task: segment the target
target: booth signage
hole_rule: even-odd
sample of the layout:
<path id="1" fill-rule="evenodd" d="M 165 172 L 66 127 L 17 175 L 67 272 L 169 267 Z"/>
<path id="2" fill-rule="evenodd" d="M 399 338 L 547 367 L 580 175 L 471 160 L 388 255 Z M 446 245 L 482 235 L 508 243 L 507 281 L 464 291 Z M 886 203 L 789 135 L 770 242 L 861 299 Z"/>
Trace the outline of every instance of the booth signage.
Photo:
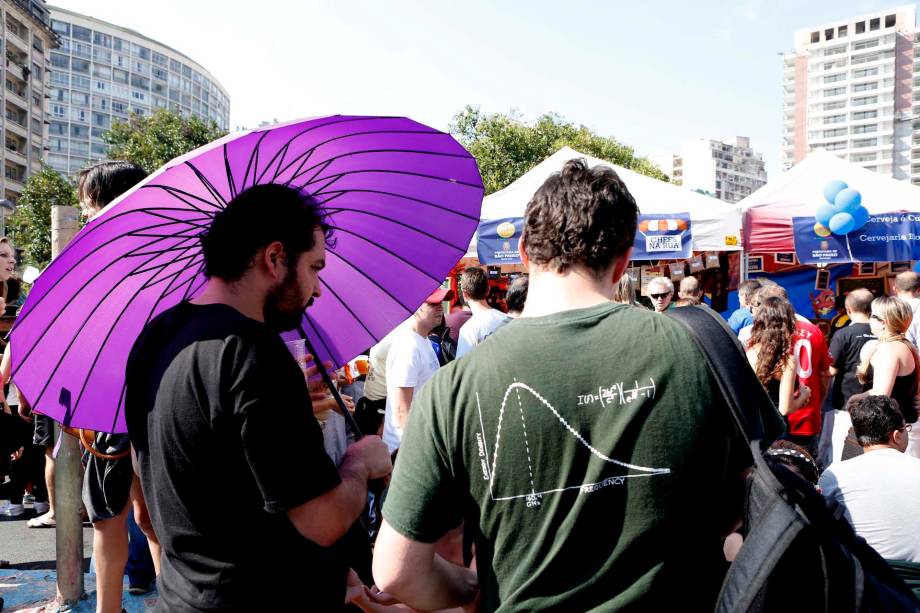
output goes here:
<path id="1" fill-rule="evenodd" d="M 659 214 L 639 215 L 632 260 L 675 259 L 689 259 L 692 255 L 692 239 L 690 213 L 677 213 L 675 214 Z"/>
<path id="2" fill-rule="evenodd" d="M 477 246 L 477 256 L 480 263 L 487 265 L 517 264 L 521 262 L 518 244 L 520 239 L 523 222 L 523 218 L 506 218 L 480 222 L 477 232 L 478 237 Z"/>
<path id="3" fill-rule="evenodd" d="M 920 259 L 920 213 L 884 213 L 870 216 L 867 222 L 860 228 L 844 235 L 829 233 L 826 228 L 817 226 L 814 217 L 793 217 L 793 235 L 796 255 L 799 261 L 806 264 L 858 262 L 888 262 Z"/>

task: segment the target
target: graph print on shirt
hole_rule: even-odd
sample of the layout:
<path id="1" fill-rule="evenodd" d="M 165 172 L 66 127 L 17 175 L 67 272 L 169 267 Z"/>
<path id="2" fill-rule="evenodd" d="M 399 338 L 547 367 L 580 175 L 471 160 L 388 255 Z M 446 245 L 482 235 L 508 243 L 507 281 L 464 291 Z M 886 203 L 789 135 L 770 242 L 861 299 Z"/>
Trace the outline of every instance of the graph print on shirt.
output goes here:
<path id="1" fill-rule="evenodd" d="M 530 386 L 515 379 L 504 392 L 498 415 L 498 420 L 494 436 L 488 436 L 484 423 L 483 410 L 478 391 L 476 397 L 481 429 L 476 435 L 479 460 L 483 479 L 488 480 L 491 499 L 496 502 L 525 498 L 528 508 L 540 507 L 542 496 L 576 489 L 582 494 L 589 494 L 609 486 L 624 484 L 626 479 L 657 476 L 670 474 L 670 468 L 659 468 L 640 466 L 609 457 L 593 446 L 574 428 L 547 399 Z M 538 488 L 535 481 L 534 469 L 527 432 L 527 421 L 522 393 L 528 398 L 537 402 L 527 402 L 527 412 L 535 410 L 549 410 L 559 422 L 559 433 L 563 436 L 572 436 L 591 454 L 607 463 L 622 467 L 628 471 L 624 474 L 612 476 L 590 483 L 575 483 L 547 489 Z M 600 386 L 596 392 L 577 396 L 577 405 L 599 403 L 601 407 L 626 405 L 641 399 L 654 400 L 655 382 L 649 378 L 649 385 L 641 386 L 635 380 L 633 388 L 626 388 L 622 382 L 606 388 Z M 503 420 L 519 418 L 521 425 L 520 435 L 527 461 L 528 475 L 515 474 L 513 469 L 504 469 L 501 456 Z M 549 436 L 549 432 L 540 432 L 541 437 Z M 541 471 L 552 470 L 547 465 Z M 489 451 L 490 444 L 492 448 L 491 459 Z"/>

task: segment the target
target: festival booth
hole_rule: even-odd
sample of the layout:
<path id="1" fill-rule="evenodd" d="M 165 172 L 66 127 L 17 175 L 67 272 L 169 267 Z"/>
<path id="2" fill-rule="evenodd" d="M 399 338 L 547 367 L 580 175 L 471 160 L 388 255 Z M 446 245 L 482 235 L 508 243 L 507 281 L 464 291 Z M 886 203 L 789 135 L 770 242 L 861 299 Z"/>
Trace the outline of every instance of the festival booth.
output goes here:
<path id="1" fill-rule="evenodd" d="M 632 262 L 629 270 L 637 295 L 644 295 L 649 280 L 656 276 L 670 276 L 676 283 L 688 273 L 699 277 L 709 300 L 716 306 L 727 301 L 728 289 L 735 289 L 740 275 L 741 211 L 738 206 L 649 177 L 579 152 L 565 146 L 505 188 L 483 199 L 481 221 L 465 257 L 455 270 L 454 278 L 468 265 L 486 265 L 495 296 L 502 295 L 508 280 L 521 272 L 518 244 L 522 227 L 524 210 L 534 194 L 550 175 L 561 170 L 566 161 L 583 157 L 590 166 L 602 165 L 614 169 L 635 199 L 640 211 Z"/>
<path id="2" fill-rule="evenodd" d="M 920 259 L 920 188 L 904 180 L 896 180 L 847 162 L 823 150 L 817 150 L 790 169 L 740 202 L 744 215 L 744 244 L 747 255 L 747 273 L 748 277 L 768 276 L 785 286 L 798 313 L 818 319 L 828 319 L 836 315 L 835 298 L 857 287 L 865 287 L 877 294 L 890 293 L 893 276 L 912 267 L 914 261 Z"/>

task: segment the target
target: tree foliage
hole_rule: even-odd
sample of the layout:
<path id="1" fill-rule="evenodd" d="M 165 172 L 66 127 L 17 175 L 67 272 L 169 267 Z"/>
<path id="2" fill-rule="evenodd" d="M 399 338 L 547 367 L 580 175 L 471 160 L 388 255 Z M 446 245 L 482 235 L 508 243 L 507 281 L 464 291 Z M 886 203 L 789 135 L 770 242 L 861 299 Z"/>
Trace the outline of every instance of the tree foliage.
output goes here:
<path id="1" fill-rule="evenodd" d="M 74 206 L 78 204 L 74 186 L 65 178 L 51 167 L 43 165 L 39 171 L 28 178 L 16 205 L 16 210 L 6 221 L 7 229 L 14 246 L 23 250 L 23 257 L 25 264 L 43 268 L 51 261 L 51 207 L 59 205 Z"/>
<path id="2" fill-rule="evenodd" d="M 137 164 L 149 173 L 154 171 L 172 159 L 223 136 L 227 133 L 219 129 L 213 121 L 206 122 L 196 117 L 185 117 L 164 109 L 159 109 L 149 116 L 139 116 L 133 113 L 127 122 L 114 123 L 110 130 L 103 134 L 103 138 L 108 145 L 107 155 L 109 159 L 125 160 Z"/>
<path id="3" fill-rule="evenodd" d="M 455 116 L 449 130 L 470 152 L 477 160 L 487 194 L 500 190 L 524 174 L 540 162 L 565 146 L 660 180 L 668 181 L 667 176 L 646 158 L 636 156 L 633 149 L 611 137 L 600 136 L 584 125 L 578 126 L 553 113 L 544 114 L 532 123 L 523 122 L 517 114 L 484 114 L 476 107 L 468 105 Z"/>

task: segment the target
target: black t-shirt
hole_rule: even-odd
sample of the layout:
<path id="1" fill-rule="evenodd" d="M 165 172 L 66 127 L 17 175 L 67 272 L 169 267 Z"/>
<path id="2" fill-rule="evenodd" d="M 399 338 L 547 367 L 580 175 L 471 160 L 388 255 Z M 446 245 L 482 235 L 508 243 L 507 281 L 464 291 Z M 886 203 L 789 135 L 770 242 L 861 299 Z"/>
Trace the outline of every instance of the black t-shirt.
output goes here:
<path id="1" fill-rule="evenodd" d="M 347 569 L 340 547 L 322 548 L 301 536 L 284 512 L 334 488 L 340 481 L 336 468 L 324 451 L 322 433 L 314 418 L 305 379 L 280 338 L 264 324 L 248 318 L 229 306 L 181 303 L 152 320 L 135 344 L 127 366 L 126 415 L 130 437 L 137 453 L 143 487 L 153 524 L 163 549 L 158 610 L 178 611 L 215 610 L 281 610 L 308 602 L 316 611 L 342 607 Z"/>
<path id="2" fill-rule="evenodd" d="M 872 335 L 869 323 L 851 323 L 850 325 L 837 331 L 831 339 L 829 350 L 834 361 L 833 366 L 838 370 L 838 374 L 834 377 L 832 392 L 832 404 L 837 409 L 843 409 L 847 399 L 854 394 L 862 392 L 863 387 L 856 377 L 856 371 L 860 361 L 860 351 L 867 342 L 876 338 Z"/>

